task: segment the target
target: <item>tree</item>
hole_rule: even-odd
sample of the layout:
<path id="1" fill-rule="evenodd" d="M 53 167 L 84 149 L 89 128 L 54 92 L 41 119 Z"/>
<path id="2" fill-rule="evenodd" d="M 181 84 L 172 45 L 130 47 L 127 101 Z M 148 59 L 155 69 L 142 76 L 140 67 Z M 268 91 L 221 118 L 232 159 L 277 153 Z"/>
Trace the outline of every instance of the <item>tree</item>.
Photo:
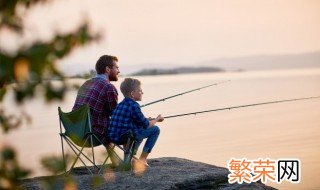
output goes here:
<path id="1" fill-rule="evenodd" d="M 20 125 L 22 121 L 29 118 L 21 112 L 14 114 L 7 114 L 2 102 L 5 95 L 10 88 L 14 91 L 15 99 L 18 103 L 22 103 L 28 98 L 33 97 L 36 88 L 44 88 L 44 95 L 47 101 L 57 99 L 61 100 L 67 89 L 72 87 L 66 85 L 63 74 L 56 66 L 57 61 L 71 53 L 75 48 L 86 45 L 90 42 L 98 40 L 100 37 L 99 33 L 91 33 L 89 27 L 88 22 L 83 22 L 75 31 L 64 34 L 55 34 L 51 40 L 47 41 L 42 41 L 38 40 L 27 46 L 21 46 L 14 52 L 10 52 L 0 46 L 0 120 L 1 130 L 6 133 Z M 0 35 L 3 30 L 9 31 L 16 34 L 21 37 L 24 31 L 24 23 L 23 17 L 30 9 L 33 6 L 40 3 L 47 3 L 51 0 L 0 0 Z M 21 168 L 17 162 L 15 157 L 15 153 L 12 148 L 6 147 L 0 152 L 0 189 L 13 188 L 16 180 L 21 177 L 26 177 L 29 171 Z M 58 79 L 62 81 L 61 87 L 55 87 L 50 83 L 52 78 Z M 7 167 L 9 165 L 12 167 Z"/>
<path id="2" fill-rule="evenodd" d="M 19 47 L 16 52 L 9 52 L 0 47 L 0 102 L 2 102 L 3 98 L 6 93 L 9 86 L 14 89 L 16 101 L 21 104 L 25 99 L 34 95 L 35 88 L 38 86 L 44 88 L 44 95 L 48 101 L 55 99 L 62 99 L 68 87 L 64 81 L 64 78 L 62 74 L 56 67 L 57 61 L 71 53 L 76 47 L 83 46 L 92 41 L 99 39 L 99 34 L 92 34 L 89 30 L 88 23 L 84 22 L 76 31 L 65 34 L 56 34 L 49 42 L 37 41 L 26 47 Z M 22 35 L 23 29 L 23 16 L 28 10 L 32 6 L 38 3 L 45 3 L 50 0 L 12 0 L 8 1 L 4 0 L 0 0 L 0 32 L 5 29 L 18 34 Z M 7 115 L 3 106 L 0 106 L 0 122 L 2 130 L 6 132 L 19 126 L 24 115 Z M 63 84 L 60 88 L 53 87 L 49 79 L 56 78 L 62 80 Z"/>

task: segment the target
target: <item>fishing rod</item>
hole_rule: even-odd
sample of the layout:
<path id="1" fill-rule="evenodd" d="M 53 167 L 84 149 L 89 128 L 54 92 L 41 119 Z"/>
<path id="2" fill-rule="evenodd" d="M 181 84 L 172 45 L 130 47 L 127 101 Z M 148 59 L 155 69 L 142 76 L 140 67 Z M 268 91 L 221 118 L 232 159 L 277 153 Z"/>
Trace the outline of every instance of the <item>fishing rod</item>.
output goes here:
<path id="1" fill-rule="evenodd" d="M 185 94 L 199 90 L 210 87 L 216 85 L 228 82 L 230 82 L 230 80 L 226 80 L 228 81 L 225 81 L 217 83 L 212 84 L 198 88 L 194 89 L 184 92 L 174 95 L 164 98 L 148 103 L 140 106 L 140 107 L 144 107 L 150 105 L 160 102 L 162 102 L 168 99 L 175 98 L 173 97 L 181 96 Z"/>
<path id="2" fill-rule="evenodd" d="M 194 115 L 203 113 L 219 111 L 226 110 L 236 109 L 239 108 L 255 106 L 262 105 L 271 104 L 287 102 L 303 100 L 312 99 L 320 98 L 320 96 L 315 96 L 317 97 L 310 97 L 302 98 L 290 99 L 275 101 L 266 102 L 251 104 L 237 106 L 221 108 L 217 109 L 208 110 L 196 112 L 187 113 L 175 115 L 167 116 L 163 118 L 165 119 L 178 117 L 190 115 Z"/>

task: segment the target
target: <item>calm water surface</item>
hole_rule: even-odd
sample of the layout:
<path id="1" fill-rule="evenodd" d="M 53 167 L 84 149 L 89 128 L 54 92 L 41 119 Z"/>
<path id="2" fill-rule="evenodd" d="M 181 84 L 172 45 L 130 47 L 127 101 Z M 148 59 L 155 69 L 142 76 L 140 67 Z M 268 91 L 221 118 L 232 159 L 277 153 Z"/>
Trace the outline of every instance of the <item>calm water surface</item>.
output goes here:
<path id="1" fill-rule="evenodd" d="M 320 99 L 259 106 L 169 119 L 159 124 L 161 128 L 161 135 L 151 157 L 180 157 L 224 167 L 227 167 L 227 163 L 231 157 L 252 159 L 265 158 L 277 159 L 286 158 L 297 158 L 301 160 L 301 182 L 297 184 L 283 183 L 279 184 L 271 183 L 267 184 L 282 189 L 320 189 L 320 182 L 317 178 L 320 174 L 320 165 L 318 161 L 320 154 Z M 161 98 L 217 82 L 231 80 L 231 82 L 208 88 L 143 108 L 145 115 L 154 117 L 159 113 L 165 116 L 183 113 L 270 101 L 320 95 L 320 69 L 300 69 L 298 70 L 264 71 L 248 72 L 195 74 L 168 76 L 136 77 L 141 80 L 144 93 L 142 104 Z M 19 158 L 23 165 L 34 170 L 33 176 L 45 175 L 39 163 L 39 157 L 47 155 L 61 155 L 57 109 L 58 105 L 65 111 L 71 110 L 76 96 L 76 91 L 72 91 L 67 94 L 64 102 L 56 102 L 48 104 L 40 97 L 29 101 L 22 107 L 34 117 L 32 125 L 24 126 L 6 136 L 1 135 L 1 144 L 10 144 L 19 150 Z M 5 107 L 12 112 L 16 109 L 9 92 L 5 100 Z M 84 80 L 75 80 L 69 82 L 81 84 Z M 118 90 L 122 77 L 119 82 L 115 84 Z M 118 100 L 122 100 L 121 94 Z"/>

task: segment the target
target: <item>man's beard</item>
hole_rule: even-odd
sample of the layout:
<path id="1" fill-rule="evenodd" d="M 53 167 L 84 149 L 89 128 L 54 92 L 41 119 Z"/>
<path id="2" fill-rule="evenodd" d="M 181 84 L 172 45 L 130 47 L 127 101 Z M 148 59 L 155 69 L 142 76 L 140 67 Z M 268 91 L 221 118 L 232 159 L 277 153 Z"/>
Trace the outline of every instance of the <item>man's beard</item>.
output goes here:
<path id="1" fill-rule="evenodd" d="M 112 81 L 118 81 L 118 79 L 117 75 L 109 75 L 109 80 Z"/>

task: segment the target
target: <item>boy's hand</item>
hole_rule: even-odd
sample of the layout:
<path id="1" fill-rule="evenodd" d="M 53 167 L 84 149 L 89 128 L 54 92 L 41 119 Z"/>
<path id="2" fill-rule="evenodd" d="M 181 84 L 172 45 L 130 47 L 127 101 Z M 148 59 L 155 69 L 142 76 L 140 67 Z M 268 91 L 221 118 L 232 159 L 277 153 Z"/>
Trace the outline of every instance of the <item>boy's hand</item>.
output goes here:
<path id="1" fill-rule="evenodd" d="M 161 122 L 165 119 L 160 115 L 162 114 L 159 114 L 156 119 L 158 122 Z"/>
<path id="2" fill-rule="evenodd" d="M 148 117 L 149 122 L 150 121 L 155 119 L 156 118 Z"/>

